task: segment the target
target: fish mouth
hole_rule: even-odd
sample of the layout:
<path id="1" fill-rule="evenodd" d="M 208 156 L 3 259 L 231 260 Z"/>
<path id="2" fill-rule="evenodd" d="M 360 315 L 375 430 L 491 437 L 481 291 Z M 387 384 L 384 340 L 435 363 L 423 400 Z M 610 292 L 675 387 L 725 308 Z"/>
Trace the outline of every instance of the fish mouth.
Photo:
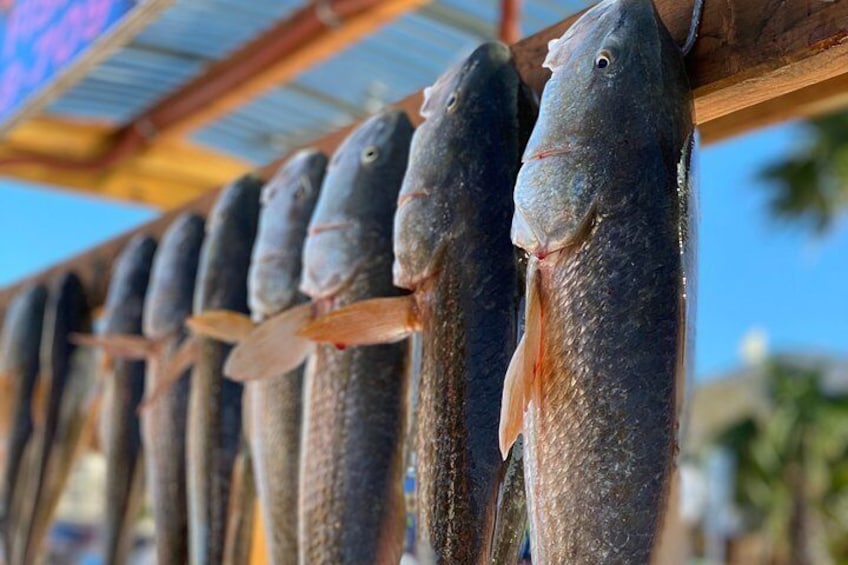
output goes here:
<path id="1" fill-rule="evenodd" d="M 341 231 L 355 227 L 355 222 L 349 221 L 345 221 L 343 222 L 333 222 L 311 226 L 308 231 L 308 235 L 312 236 L 331 231 Z"/>
<path id="2" fill-rule="evenodd" d="M 397 210 L 407 205 L 413 201 L 417 199 L 425 198 L 430 195 L 430 191 L 426 189 L 422 189 L 404 193 L 399 195 L 397 203 Z"/>
<path id="3" fill-rule="evenodd" d="M 540 260 L 550 254 L 550 245 L 546 240 L 543 233 L 538 230 L 534 224 L 527 219 L 524 212 L 520 207 L 516 207 L 514 213 L 512 227 L 511 227 L 513 243 L 517 246 L 522 248 L 530 254 L 540 259 Z"/>

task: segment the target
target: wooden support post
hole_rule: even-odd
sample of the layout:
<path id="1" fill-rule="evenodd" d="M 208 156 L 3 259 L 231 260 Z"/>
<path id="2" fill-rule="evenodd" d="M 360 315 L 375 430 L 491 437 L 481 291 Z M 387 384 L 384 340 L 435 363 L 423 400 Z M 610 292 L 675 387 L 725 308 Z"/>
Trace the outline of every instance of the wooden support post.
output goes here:
<path id="1" fill-rule="evenodd" d="M 728 0 L 713 3 L 707 0 L 701 37 L 688 63 L 695 96 L 697 121 L 708 139 L 714 140 L 722 137 L 715 131 L 733 133 L 769 121 L 763 117 L 751 118 L 758 111 L 769 111 L 783 119 L 799 115 L 775 100 L 803 100 L 803 108 L 814 108 L 820 100 L 834 100 L 834 94 L 848 78 L 848 2 L 810 2 L 806 0 Z M 65 270 L 76 270 L 90 290 L 94 302 L 99 303 L 104 297 L 111 262 L 131 234 L 126 234 L 23 282 L 48 279 Z M 524 79 L 540 92 L 549 75 L 540 65 L 547 51 L 547 41 L 562 34 L 575 20 L 576 16 L 567 19 L 520 42 L 513 47 L 516 63 Z M 677 0 L 655 0 L 658 10 L 676 38 L 682 42 L 689 27 L 691 3 Z M 350 128 L 346 128 L 311 144 L 326 152 L 332 152 Z M 158 236 L 173 219 L 178 210 L 136 230 Z M 421 122 L 417 112 L 422 96 L 418 93 L 399 103 L 416 123 Z M 184 208 L 205 213 L 218 194 L 213 191 Z M 0 309 L 4 308 L 19 285 L 0 291 Z M 278 160 L 258 172 L 266 177 L 279 165 Z M 823 83 L 827 88 L 814 87 Z M 824 98 L 816 97 L 821 90 Z"/>

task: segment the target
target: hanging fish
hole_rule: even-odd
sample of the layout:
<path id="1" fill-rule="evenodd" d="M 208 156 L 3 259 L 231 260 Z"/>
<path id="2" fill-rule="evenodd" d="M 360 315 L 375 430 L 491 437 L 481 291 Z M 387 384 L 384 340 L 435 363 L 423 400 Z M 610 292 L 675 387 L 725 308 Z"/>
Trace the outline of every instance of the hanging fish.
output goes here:
<path id="1" fill-rule="evenodd" d="M 152 262 L 149 285 L 144 298 L 143 319 L 143 337 L 133 333 L 121 333 L 121 327 L 109 326 L 97 335 L 73 337 L 76 343 L 99 347 L 111 358 L 124 361 L 141 360 L 146 361 L 144 409 L 140 411 L 146 477 L 154 519 L 157 558 L 162 563 L 186 563 L 188 559 L 188 530 L 186 476 L 186 430 L 189 389 L 189 374 L 183 367 L 193 359 L 193 344 L 185 339 L 184 321 L 191 311 L 200 251 L 204 235 L 204 220 L 195 214 L 181 214 L 167 229 Z M 122 378 L 119 374 L 112 374 L 109 379 Z M 136 411 L 126 413 L 128 418 Z"/>
<path id="2" fill-rule="evenodd" d="M 191 562 L 198 564 L 219 564 L 223 560 L 233 470 L 242 435 L 242 385 L 224 378 L 222 368 L 232 346 L 211 339 L 200 338 L 191 377 L 188 422 L 187 466 L 188 476 L 190 551 Z M 207 234 L 202 247 L 194 301 L 194 314 L 209 310 L 232 310 L 244 313 L 248 312 L 247 297 L 247 273 L 257 224 L 261 183 L 257 178 L 247 176 L 232 184 L 222 192 L 207 222 Z"/>
<path id="3" fill-rule="evenodd" d="M 412 295 L 362 302 L 326 315 L 306 327 L 302 335 L 324 342 L 350 344 L 390 342 L 421 330 L 423 357 L 417 415 L 417 501 L 419 516 L 419 554 L 431 556 L 437 563 L 489 563 L 503 465 L 498 451 L 497 432 L 501 389 L 509 358 L 515 347 L 519 293 L 514 253 L 508 236 L 512 209 L 511 196 L 522 149 L 535 113 L 534 102 L 522 84 L 507 46 L 490 42 L 478 48 L 466 61 L 448 72 L 427 90 L 421 113 L 425 120 L 414 136 L 409 165 L 398 200 L 394 241 L 394 283 L 414 291 Z"/>
<path id="4" fill-rule="evenodd" d="M 10 562 L 15 564 L 32 563 L 38 556 L 74 462 L 81 451 L 82 439 L 97 421 L 98 404 L 94 396 L 94 368 L 93 357 L 86 349 L 77 347 L 70 339 L 73 333 L 91 331 L 91 318 L 88 300 L 79 278 L 74 273 L 66 273 L 52 286 L 45 311 L 39 363 L 40 373 L 33 402 L 35 432 L 27 451 L 27 474 L 21 487 L 24 491 L 22 503 L 15 513 L 13 555 Z"/>
<path id="5" fill-rule="evenodd" d="M 3 419 L 3 426 L 5 440 L 2 479 L 0 486 L 0 518 L 6 562 L 11 558 L 12 535 L 15 518 L 13 508 L 20 504 L 22 481 L 20 476 L 28 471 L 23 464 L 25 451 L 33 434 L 33 417 L 31 408 L 39 367 L 39 354 L 47 292 L 44 285 L 33 285 L 25 288 L 16 294 L 6 313 L 0 345 L 0 378 L 3 382 L 0 415 Z"/>
<path id="6" fill-rule="evenodd" d="M 194 332 L 214 337 L 236 344 L 266 319 L 305 302 L 307 298 L 297 290 L 301 275 L 302 250 L 327 164 L 326 156 L 314 150 L 303 150 L 289 159 L 263 188 L 259 226 L 249 271 L 248 286 L 252 320 L 237 312 L 217 312 L 192 318 L 189 323 Z M 299 366 L 290 371 L 246 383 L 245 416 L 251 430 L 250 444 L 269 560 L 277 565 L 294 562 L 297 558 L 297 499 L 303 387 L 303 367 Z M 277 345 L 285 349 L 288 345 L 284 339 Z M 302 343 L 302 339 L 294 338 L 295 343 Z"/>
<path id="7" fill-rule="evenodd" d="M 134 538 L 134 527 L 141 503 L 144 483 L 141 435 L 138 408 L 144 394 L 145 366 L 144 361 L 113 358 L 104 352 L 103 373 L 100 377 L 103 395 L 100 405 L 100 441 L 106 460 L 106 493 L 103 519 L 104 561 L 111 564 L 126 563 Z M 139 235 L 131 239 L 117 258 L 105 303 L 101 331 L 105 334 L 140 336 L 142 331 L 142 315 L 156 244 L 149 236 Z"/>
<path id="8" fill-rule="evenodd" d="M 686 365 L 687 319 L 694 312 L 693 229 L 690 161 L 693 147 L 693 102 L 682 53 L 661 21 L 651 0 L 605 0 L 584 14 L 561 38 L 551 42 L 544 66 L 553 71 L 542 97 L 539 118 L 526 149 L 516 185 L 512 240 L 530 255 L 526 289 L 526 332 L 511 362 L 504 388 L 499 442 L 504 456 L 518 434 L 522 432 L 534 563 L 648 563 L 657 539 L 675 452 L 677 412 Z"/>
<path id="9" fill-rule="evenodd" d="M 392 216 L 407 160 L 413 127 L 404 113 L 392 109 L 373 116 L 352 132 L 335 153 L 327 171 L 305 245 L 301 289 L 312 301 L 277 315 L 246 334 L 227 361 L 226 373 L 237 380 L 263 379 L 289 371 L 309 356 L 306 373 L 299 495 L 299 563 L 321 564 L 398 563 L 403 541 L 402 453 L 406 380 L 409 359 L 407 343 L 339 350 L 333 346 L 314 347 L 308 340 L 296 337 L 296 331 L 320 313 L 368 298 L 401 294 L 391 283 Z"/>
<path id="10" fill-rule="evenodd" d="M 157 562 L 183 564 L 188 562 L 188 543 L 186 435 L 188 402 L 190 390 L 189 372 L 179 371 L 179 380 L 154 403 L 149 403 L 141 414 L 147 483 L 154 520 Z M 183 214 L 176 218 L 163 235 L 160 246 L 154 259 L 150 285 L 146 296 L 143 326 L 144 334 L 152 348 L 147 358 L 145 397 L 150 397 L 160 386 L 165 377 L 162 373 L 186 341 L 186 334 L 182 324 L 191 311 L 201 246 L 204 235 L 204 220 L 197 215 Z"/>

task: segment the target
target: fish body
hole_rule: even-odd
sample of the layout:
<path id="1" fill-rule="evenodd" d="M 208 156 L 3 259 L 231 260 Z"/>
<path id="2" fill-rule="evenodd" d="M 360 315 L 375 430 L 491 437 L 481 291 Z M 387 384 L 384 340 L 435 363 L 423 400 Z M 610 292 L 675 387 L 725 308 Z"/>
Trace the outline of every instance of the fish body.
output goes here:
<path id="1" fill-rule="evenodd" d="M 250 433 L 250 447 L 269 560 L 276 565 L 297 563 L 297 548 L 298 522 L 297 501 L 303 389 L 303 366 L 283 374 L 246 384 L 245 407 Z M 327 163 L 327 157 L 316 151 L 302 151 L 289 160 L 262 190 L 262 208 L 248 279 L 249 300 L 253 319 L 258 322 L 307 300 L 298 290 L 301 273 L 302 251 L 309 221 L 315 206 Z"/>
<path id="2" fill-rule="evenodd" d="M 79 278 L 74 273 L 65 273 L 51 288 L 45 312 L 39 357 L 40 374 L 36 395 L 37 408 L 35 414 L 38 424 L 27 457 L 30 465 L 23 488 L 26 494 L 18 515 L 11 563 L 20 564 L 31 563 L 37 558 L 41 543 L 46 535 L 61 494 L 78 451 L 81 436 L 89 415 L 93 385 L 93 365 L 89 353 L 70 342 L 70 334 L 90 331 L 91 319 L 89 303 Z"/>
<path id="3" fill-rule="evenodd" d="M 519 351 L 526 357 L 525 370 L 509 398 L 525 398 L 526 411 L 513 412 L 507 423 L 523 420 L 525 471 L 534 563 L 648 563 L 657 538 L 675 451 L 678 379 L 684 374 L 687 306 L 692 290 L 692 261 L 688 163 L 693 140 L 692 99 L 681 52 L 660 20 L 651 0 L 605 0 L 589 11 L 558 40 L 551 42 L 545 64 L 553 73 L 543 92 L 539 119 L 528 144 L 516 186 L 512 240 L 531 255 L 527 278 L 527 333 Z"/>
<path id="4" fill-rule="evenodd" d="M 43 285 L 35 285 L 24 289 L 15 296 L 5 316 L 2 339 L 0 343 L 0 375 L 9 382 L 3 393 L 3 406 L 2 414 L 6 440 L 2 477 L 0 485 L 0 523 L 3 529 L 3 541 L 8 561 L 12 540 L 14 498 L 19 495 L 19 474 L 22 470 L 25 449 L 33 433 L 32 401 L 39 369 L 39 354 L 47 292 Z"/>
<path id="5" fill-rule="evenodd" d="M 417 422 L 417 497 L 419 524 L 419 552 L 432 553 L 438 563 L 489 563 L 502 463 L 498 450 L 498 418 L 503 377 L 515 345 L 519 292 L 514 253 L 509 237 L 512 188 L 519 165 L 522 145 L 522 118 L 532 116 L 531 104 L 505 45 L 491 42 L 478 48 L 467 60 L 444 75 L 427 92 L 421 111 L 426 120 L 416 132 L 395 218 L 395 284 L 415 290 L 422 335 L 423 363 L 420 377 Z"/>
<path id="6" fill-rule="evenodd" d="M 190 380 L 187 372 L 154 402 L 145 408 L 141 417 L 146 477 L 154 520 L 157 559 L 159 563 L 184 564 L 188 562 L 188 528 L 186 470 L 186 429 Z M 160 371 L 161 361 L 173 355 L 186 337 L 183 327 L 184 320 L 191 312 L 200 251 L 204 235 L 204 220 L 195 214 L 183 214 L 176 219 L 164 234 L 154 259 L 143 314 L 143 329 L 145 337 L 152 342 L 160 344 L 160 356 L 148 358 L 145 380 L 146 391 L 155 391 L 162 378 Z"/>
<path id="7" fill-rule="evenodd" d="M 408 347 L 406 342 L 368 347 L 352 347 L 340 350 L 330 345 L 320 345 L 308 361 L 305 379 L 304 425 L 299 496 L 299 563 L 304 564 L 398 563 L 403 542 L 402 449 Z M 406 115 L 394 109 L 373 116 L 352 132 L 335 153 L 329 165 L 305 245 L 301 290 L 323 311 L 377 296 L 397 296 L 402 292 L 392 285 L 391 268 L 392 217 L 406 164 L 413 128 Z"/>
<path id="8" fill-rule="evenodd" d="M 101 404 L 100 439 L 106 459 L 106 485 L 105 508 L 103 519 L 104 557 L 106 563 L 115 564 L 126 563 L 131 546 L 143 485 L 143 461 L 138 408 L 144 394 L 145 378 L 145 362 L 136 360 L 112 359 L 107 356 L 104 365 L 107 374 L 102 377 L 103 399 Z M 143 309 L 156 243 L 150 236 L 139 235 L 130 240 L 117 258 L 104 307 L 104 315 L 100 333 L 141 336 Z"/>
<path id="9" fill-rule="evenodd" d="M 223 559 L 232 472 L 241 439 L 242 417 L 242 385 L 223 378 L 222 367 L 232 346 L 207 338 L 199 338 L 199 351 L 191 373 L 191 385 L 187 428 L 190 558 L 193 564 L 219 564 Z M 221 194 L 207 222 L 205 239 L 202 246 L 194 298 L 194 313 L 217 309 L 247 313 L 247 272 L 256 231 L 261 183 L 257 178 L 246 176 L 226 188 Z"/>

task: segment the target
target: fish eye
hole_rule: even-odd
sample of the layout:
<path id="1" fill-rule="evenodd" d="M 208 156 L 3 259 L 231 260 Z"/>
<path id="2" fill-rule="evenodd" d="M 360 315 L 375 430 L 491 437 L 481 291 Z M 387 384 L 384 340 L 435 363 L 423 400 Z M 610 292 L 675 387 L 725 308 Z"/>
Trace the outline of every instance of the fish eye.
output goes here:
<path id="1" fill-rule="evenodd" d="M 456 107 L 458 100 L 458 96 L 456 92 L 452 92 L 447 101 L 446 109 L 451 112 Z"/>
<path id="2" fill-rule="evenodd" d="M 601 50 L 597 55 L 595 61 L 595 67 L 599 69 L 605 69 L 609 67 L 612 63 L 613 59 L 612 54 L 606 50 Z"/>
<path id="3" fill-rule="evenodd" d="M 371 163 L 377 160 L 379 156 L 379 151 L 377 147 L 372 145 L 367 147 L 363 150 L 361 158 L 362 162 L 366 164 Z"/>

